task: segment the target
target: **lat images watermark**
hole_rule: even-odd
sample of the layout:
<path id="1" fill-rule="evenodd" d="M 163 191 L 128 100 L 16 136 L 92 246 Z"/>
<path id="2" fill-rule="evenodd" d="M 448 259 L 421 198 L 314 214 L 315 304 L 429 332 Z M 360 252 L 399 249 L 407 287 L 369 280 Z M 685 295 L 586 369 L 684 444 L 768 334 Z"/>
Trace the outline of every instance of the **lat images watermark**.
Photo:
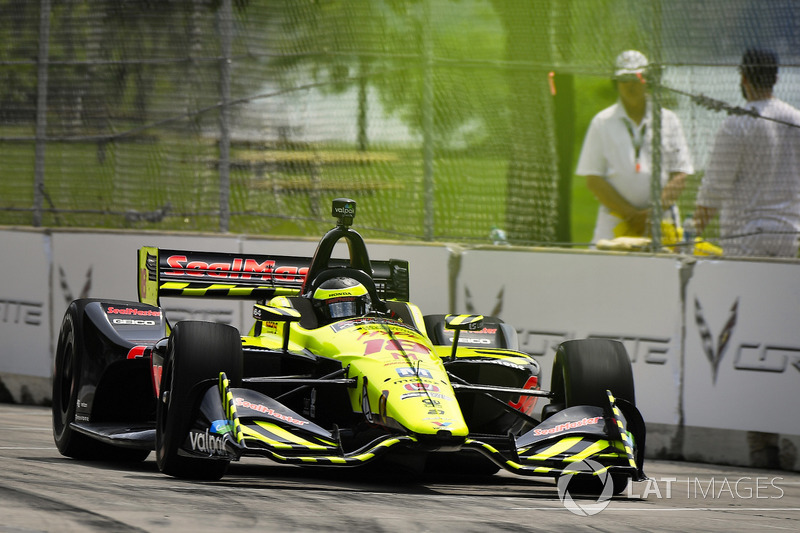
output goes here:
<path id="1" fill-rule="evenodd" d="M 685 478 L 669 477 L 651 478 L 639 483 L 629 483 L 626 492 L 627 497 L 633 499 L 645 499 L 649 498 L 664 499 L 703 500 L 716 501 L 780 499 L 785 494 L 779 482 L 785 478 L 779 476 L 749 476 L 729 477 L 689 477 Z"/>
<path id="2" fill-rule="evenodd" d="M 567 474 L 558 478 L 557 487 L 560 500 L 566 509 L 579 516 L 590 516 L 600 513 L 609 506 L 615 493 L 621 498 L 634 500 L 641 499 L 664 499 L 679 502 L 698 501 L 720 503 L 724 502 L 756 500 L 779 500 L 785 495 L 780 483 L 784 478 L 780 476 L 698 477 L 669 477 L 649 478 L 640 482 L 629 482 L 624 490 L 622 486 L 614 487 L 621 480 L 616 480 L 597 461 L 585 460 L 573 465 L 574 474 Z M 572 483 L 572 478 L 577 475 L 580 483 L 576 485 Z"/>
<path id="3" fill-rule="evenodd" d="M 573 464 L 571 469 L 576 472 L 592 475 L 592 479 L 587 480 L 594 485 L 591 491 L 597 493 L 597 498 L 574 498 L 572 493 L 575 489 L 575 485 L 571 483 L 573 476 L 578 475 L 570 473 L 559 477 L 557 483 L 558 495 L 565 508 L 574 514 L 581 516 L 592 516 L 604 510 L 609 504 L 614 492 L 614 484 L 612 478 L 601 464 L 591 459 L 587 459 Z M 575 480 L 582 483 L 578 487 L 585 489 L 587 478 Z"/>

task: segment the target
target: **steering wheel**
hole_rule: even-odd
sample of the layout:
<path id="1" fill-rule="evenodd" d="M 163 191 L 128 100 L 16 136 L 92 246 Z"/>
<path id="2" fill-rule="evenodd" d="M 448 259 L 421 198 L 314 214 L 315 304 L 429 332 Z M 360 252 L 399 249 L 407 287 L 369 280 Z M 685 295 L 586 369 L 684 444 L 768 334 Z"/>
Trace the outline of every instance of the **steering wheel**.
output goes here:
<path id="1" fill-rule="evenodd" d="M 334 267 L 321 271 L 311 282 L 306 295 L 311 296 L 322 283 L 330 279 L 337 277 L 346 277 L 354 279 L 361 283 L 367 290 L 371 300 L 372 305 L 379 313 L 389 313 L 388 309 L 385 303 L 378 296 L 374 280 L 367 273 L 362 270 L 348 267 Z"/>

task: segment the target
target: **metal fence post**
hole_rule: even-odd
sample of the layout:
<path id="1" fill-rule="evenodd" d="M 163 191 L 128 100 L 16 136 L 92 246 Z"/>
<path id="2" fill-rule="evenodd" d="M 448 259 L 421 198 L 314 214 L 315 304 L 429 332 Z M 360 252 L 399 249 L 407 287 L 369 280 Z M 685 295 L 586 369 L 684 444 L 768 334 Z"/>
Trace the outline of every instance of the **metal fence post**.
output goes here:
<path id="1" fill-rule="evenodd" d="M 656 1 L 654 5 L 654 16 L 653 47 L 655 68 L 650 69 L 650 75 L 654 78 L 651 82 L 652 92 L 652 119 L 653 123 L 651 173 L 651 229 L 652 239 L 651 243 L 652 251 L 657 252 L 661 250 L 662 240 L 661 230 L 662 212 L 661 198 L 662 194 L 661 178 L 662 174 L 662 97 L 661 79 L 663 72 L 661 28 L 661 18 L 662 14 L 660 2 Z"/>
<path id="2" fill-rule="evenodd" d="M 422 110 L 423 132 L 423 159 L 425 211 L 424 218 L 424 235 L 426 241 L 432 241 L 434 236 L 434 209 L 435 201 L 434 170 L 434 156 L 433 113 L 434 102 L 433 75 L 433 46 L 430 21 L 430 0 L 424 0 L 423 4 L 421 25 L 423 50 L 423 91 Z"/>
<path id="3" fill-rule="evenodd" d="M 40 0 L 40 7 L 39 45 L 37 71 L 37 98 L 35 144 L 33 225 L 39 228 L 42 224 L 42 215 L 45 186 L 44 181 L 46 145 L 47 139 L 47 104 L 50 26 L 50 0 Z"/>
<path id="4" fill-rule="evenodd" d="M 220 109 L 220 131 L 219 150 L 220 212 L 219 228 L 222 233 L 228 232 L 230 221 L 230 135 L 229 112 L 231 77 L 232 47 L 232 11 L 231 0 L 224 0 L 219 11 L 219 24 L 222 56 L 220 70 L 220 93 L 221 98 Z"/>

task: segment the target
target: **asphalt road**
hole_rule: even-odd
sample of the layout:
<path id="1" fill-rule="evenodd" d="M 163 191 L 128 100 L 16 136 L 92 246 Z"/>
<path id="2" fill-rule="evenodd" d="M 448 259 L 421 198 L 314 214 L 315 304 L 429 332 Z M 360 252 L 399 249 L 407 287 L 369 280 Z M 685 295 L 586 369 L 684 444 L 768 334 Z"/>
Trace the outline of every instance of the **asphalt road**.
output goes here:
<path id="1" fill-rule="evenodd" d="M 587 498 L 563 502 L 553 480 L 522 478 L 503 472 L 489 478 L 433 477 L 415 478 L 361 473 L 353 469 L 314 470 L 273 464 L 262 458 L 233 463 L 221 482 L 187 482 L 160 474 L 152 453 L 145 462 L 127 465 L 75 461 L 61 456 L 53 443 L 49 408 L 0 404 L 0 533 L 41 532 L 112 532 L 297 531 L 401 532 L 572 531 L 585 529 L 595 531 L 800 531 L 800 474 L 689 463 L 651 461 L 644 468 L 651 480 L 630 484 L 626 493 L 607 501 Z"/>

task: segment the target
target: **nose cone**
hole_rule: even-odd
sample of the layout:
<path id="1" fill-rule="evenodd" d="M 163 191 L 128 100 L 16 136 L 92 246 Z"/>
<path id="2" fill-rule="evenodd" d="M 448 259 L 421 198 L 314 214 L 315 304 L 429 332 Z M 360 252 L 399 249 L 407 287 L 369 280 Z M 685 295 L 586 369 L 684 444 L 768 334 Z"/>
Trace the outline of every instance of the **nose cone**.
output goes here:
<path id="1" fill-rule="evenodd" d="M 439 442 L 444 445 L 463 441 L 469 432 L 458 403 L 448 383 L 449 394 L 442 391 L 442 386 L 439 387 L 439 392 L 415 392 L 408 396 L 401 393 L 399 402 L 393 402 L 390 395 L 387 407 L 387 414 L 416 436 L 431 442 Z"/>
<path id="2" fill-rule="evenodd" d="M 360 374 L 358 386 L 350 390 L 352 404 L 356 411 L 361 411 L 369 421 L 393 429 L 403 429 L 416 436 L 447 441 L 465 437 L 469 431 L 452 387 L 444 370 L 440 365 L 420 361 L 418 366 L 407 365 L 402 361 L 362 358 L 352 359 L 350 368 Z"/>
<path id="3" fill-rule="evenodd" d="M 433 434 L 419 434 L 415 435 L 417 438 L 420 446 L 427 451 L 458 451 L 465 442 L 466 435 L 454 435 L 450 430 L 440 430 Z"/>

